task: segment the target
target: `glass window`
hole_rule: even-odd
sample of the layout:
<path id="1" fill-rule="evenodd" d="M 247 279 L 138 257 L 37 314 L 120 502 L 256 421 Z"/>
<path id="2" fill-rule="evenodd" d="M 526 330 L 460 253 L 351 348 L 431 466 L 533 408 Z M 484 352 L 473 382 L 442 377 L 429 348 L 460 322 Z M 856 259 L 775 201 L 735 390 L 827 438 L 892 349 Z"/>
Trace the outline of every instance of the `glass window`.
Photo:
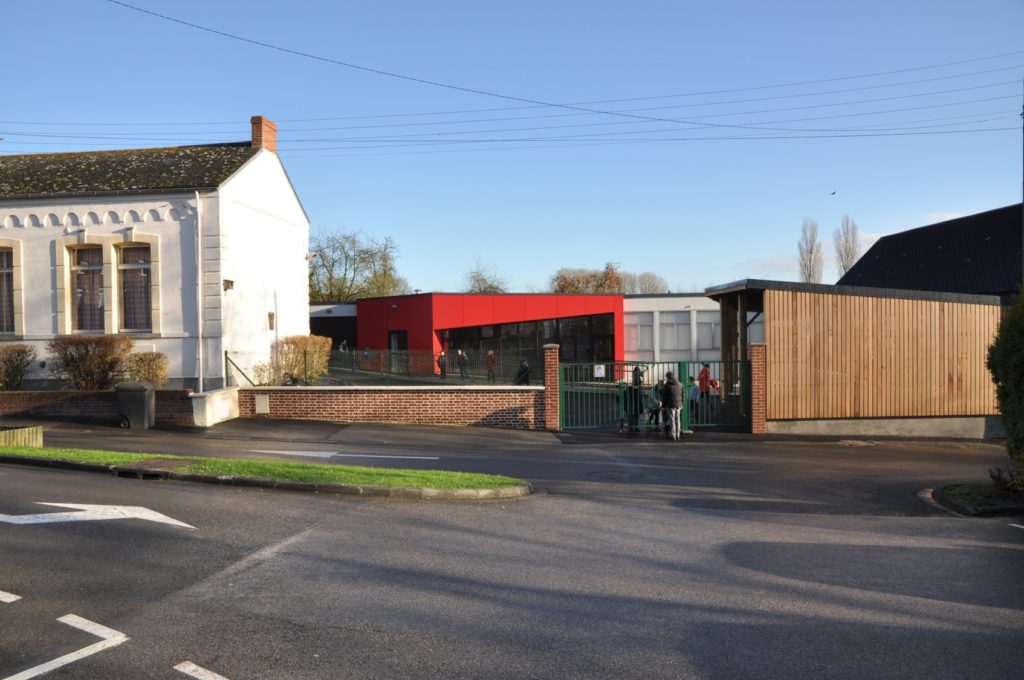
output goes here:
<path id="1" fill-rule="evenodd" d="M 643 313 L 628 313 L 624 315 L 624 326 L 626 346 L 624 350 L 628 352 L 649 351 L 654 351 L 653 315 L 652 311 Z"/>
<path id="2" fill-rule="evenodd" d="M 702 350 L 711 349 L 720 349 L 720 341 L 721 337 L 720 324 L 720 313 L 716 311 L 698 311 L 698 349 Z"/>
<path id="3" fill-rule="evenodd" d="M 14 328 L 13 263 L 13 249 L 3 247 L 0 251 L 0 333 L 14 333 Z"/>
<path id="4" fill-rule="evenodd" d="M 614 315 L 610 314 L 604 314 L 591 317 L 592 321 L 592 332 L 594 336 L 605 335 L 614 335 Z"/>
<path id="5" fill-rule="evenodd" d="M 121 329 L 127 331 L 152 331 L 152 323 L 151 254 L 149 245 L 137 246 L 133 245 L 119 248 L 119 272 L 121 283 Z"/>
<path id="6" fill-rule="evenodd" d="M 691 339 L 690 312 L 662 312 L 659 317 L 660 349 L 664 351 L 687 351 L 691 349 Z"/>
<path id="7" fill-rule="evenodd" d="M 72 330 L 77 331 L 104 331 L 103 308 L 103 263 L 102 246 L 91 247 L 77 248 L 72 251 L 72 285 L 74 298 L 72 302 Z"/>
<path id="8" fill-rule="evenodd" d="M 748 313 L 748 320 L 756 318 L 753 322 L 748 324 L 748 343 L 760 342 L 764 342 L 764 318 L 763 314 L 758 314 L 750 312 L 752 313 Z"/>
<path id="9" fill-rule="evenodd" d="M 553 319 L 549 319 L 541 322 L 543 343 L 546 344 L 558 343 L 557 322 Z"/>

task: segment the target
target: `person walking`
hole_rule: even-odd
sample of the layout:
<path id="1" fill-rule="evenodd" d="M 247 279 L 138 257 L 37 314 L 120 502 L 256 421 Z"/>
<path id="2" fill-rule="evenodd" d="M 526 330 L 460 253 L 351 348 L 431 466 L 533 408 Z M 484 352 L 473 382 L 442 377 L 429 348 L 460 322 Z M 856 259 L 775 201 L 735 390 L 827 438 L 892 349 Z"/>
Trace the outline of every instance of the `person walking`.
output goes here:
<path id="1" fill-rule="evenodd" d="M 465 354 L 461 348 L 457 350 L 456 362 L 458 367 L 461 380 L 466 381 L 469 377 L 469 365 L 470 363 L 468 355 Z"/>
<path id="2" fill-rule="evenodd" d="M 439 369 L 440 373 L 440 379 L 445 380 L 447 376 L 447 358 L 443 349 L 438 356 L 437 361 L 437 365 Z"/>
<path id="3" fill-rule="evenodd" d="M 677 379 L 674 372 L 670 371 L 665 373 L 665 382 L 662 390 L 661 401 L 664 408 L 668 426 L 667 437 L 672 440 L 678 440 L 680 436 L 680 414 L 683 402 L 683 392 L 681 383 Z"/>
<path id="4" fill-rule="evenodd" d="M 492 383 L 496 382 L 496 370 L 497 360 L 493 350 L 488 350 L 486 357 L 487 380 Z"/>

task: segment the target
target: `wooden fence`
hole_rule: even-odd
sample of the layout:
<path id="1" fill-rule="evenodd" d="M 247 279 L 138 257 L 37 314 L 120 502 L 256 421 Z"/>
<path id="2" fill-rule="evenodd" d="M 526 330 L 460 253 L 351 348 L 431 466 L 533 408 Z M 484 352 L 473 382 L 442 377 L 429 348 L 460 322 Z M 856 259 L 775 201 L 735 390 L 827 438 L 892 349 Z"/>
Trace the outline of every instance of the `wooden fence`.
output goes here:
<path id="1" fill-rule="evenodd" d="M 764 292 L 767 392 L 767 420 L 940 416 L 996 415 L 995 388 L 985 364 L 987 350 L 998 330 L 1001 307 L 994 305 L 768 290 Z"/>

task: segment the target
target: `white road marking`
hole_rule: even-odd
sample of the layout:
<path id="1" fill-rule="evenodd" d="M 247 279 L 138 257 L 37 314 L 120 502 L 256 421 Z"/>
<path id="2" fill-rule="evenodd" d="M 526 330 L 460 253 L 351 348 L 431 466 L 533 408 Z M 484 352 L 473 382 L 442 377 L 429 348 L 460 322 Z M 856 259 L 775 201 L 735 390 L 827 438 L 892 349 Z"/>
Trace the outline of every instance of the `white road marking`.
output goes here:
<path id="1" fill-rule="evenodd" d="M 59 503 L 48 503 L 42 502 L 37 504 L 76 509 L 81 512 L 48 513 L 31 515 L 10 515 L 0 514 L 0 522 L 22 525 L 61 522 L 125 519 L 139 519 L 172 525 L 187 528 L 196 528 L 192 526 L 143 507 L 133 506 L 115 506 Z"/>
<path id="2" fill-rule="evenodd" d="M 22 598 L 21 597 L 4 591 L 0 591 L 0 602 L 7 603 L 12 603 Z"/>
<path id="3" fill-rule="evenodd" d="M 289 450 L 257 450 L 253 449 L 247 451 L 257 453 L 275 454 L 321 458 L 342 457 L 365 458 L 398 459 L 423 460 L 438 460 L 441 458 L 434 456 L 389 455 L 367 454 L 349 454 L 337 452 L 319 451 Z"/>
<path id="4" fill-rule="evenodd" d="M 56 620 L 96 636 L 102 638 L 102 641 L 86 647 L 43 664 L 34 667 L 12 676 L 6 678 L 3 680 L 28 680 L 97 653 L 104 650 L 121 644 L 129 640 L 127 636 L 120 632 L 90 621 L 76 615 L 68 614 Z"/>
<path id="5" fill-rule="evenodd" d="M 198 666 L 190 661 L 185 661 L 173 667 L 180 672 L 193 677 L 199 680 L 229 680 L 226 677 Z"/>
<path id="6" fill-rule="evenodd" d="M 365 458 L 399 459 L 422 460 L 438 460 L 441 458 L 434 456 L 417 456 L 395 455 L 384 455 L 362 454 L 350 454 L 336 453 L 335 456 L 342 457 Z"/>
<path id="7" fill-rule="evenodd" d="M 314 451 L 292 450 L 249 450 L 249 452 L 259 453 L 274 454 L 308 457 L 329 458 L 335 455 L 335 452 L 329 451 Z"/>
<path id="8" fill-rule="evenodd" d="M 1010 524 L 1010 526 L 1021 529 L 1024 529 L 1024 525 L 1014 524 Z"/>

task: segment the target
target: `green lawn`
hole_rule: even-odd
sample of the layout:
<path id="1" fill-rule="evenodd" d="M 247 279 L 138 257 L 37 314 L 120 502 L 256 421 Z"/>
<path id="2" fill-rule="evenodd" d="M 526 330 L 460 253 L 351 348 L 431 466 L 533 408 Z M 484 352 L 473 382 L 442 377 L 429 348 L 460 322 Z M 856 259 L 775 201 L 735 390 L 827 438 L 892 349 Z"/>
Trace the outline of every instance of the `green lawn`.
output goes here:
<path id="1" fill-rule="evenodd" d="M 174 469 L 179 472 L 226 476 L 369 486 L 447 489 L 469 489 L 498 488 L 525 484 L 522 480 L 500 476 L 433 470 L 415 470 L 326 465 L 291 462 L 227 459 L 196 456 L 179 456 L 164 454 L 128 453 L 95 450 L 17 447 L 0 447 L 0 455 L 111 465 L 125 465 L 153 459 L 189 461 L 187 465 Z"/>

